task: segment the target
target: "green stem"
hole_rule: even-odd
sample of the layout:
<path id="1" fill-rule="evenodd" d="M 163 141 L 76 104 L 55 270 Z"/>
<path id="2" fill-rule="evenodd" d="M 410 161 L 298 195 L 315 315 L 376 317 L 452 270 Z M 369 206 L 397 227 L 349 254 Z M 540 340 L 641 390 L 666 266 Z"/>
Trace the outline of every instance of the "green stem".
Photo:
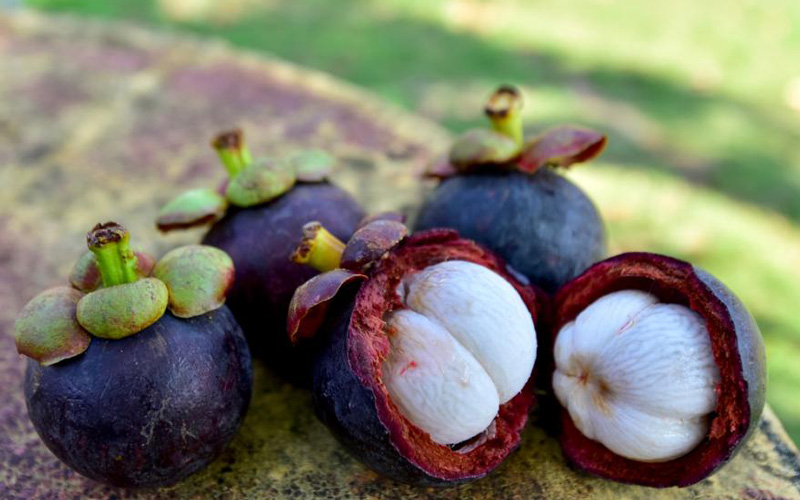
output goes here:
<path id="1" fill-rule="evenodd" d="M 252 162 L 252 157 L 247 147 L 244 139 L 244 135 L 241 129 L 235 129 L 218 134 L 212 141 L 212 146 L 217 152 L 230 177 L 234 178 Z"/>
<path id="2" fill-rule="evenodd" d="M 292 255 L 291 260 L 296 263 L 310 266 L 321 272 L 325 272 L 338 268 L 346 245 L 323 227 L 320 223 L 315 221 L 307 223 L 303 227 L 303 239 Z"/>
<path id="3" fill-rule="evenodd" d="M 95 256 L 104 287 L 108 287 L 128 283 L 132 283 L 138 280 L 138 276 L 136 272 L 137 258 L 129 246 L 130 235 L 126 228 L 114 222 L 109 222 L 96 225 L 87 235 L 87 242 L 89 248 Z"/>
<path id="4" fill-rule="evenodd" d="M 484 109 L 492 124 L 492 128 L 496 131 L 512 138 L 518 146 L 522 147 L 523 141 L 523 130 L 521 113 L 522 105 L 522 97 L 519 91 L 515 87 L 507 85 L 503 85 L 496 90 L 489 99 Z"/>

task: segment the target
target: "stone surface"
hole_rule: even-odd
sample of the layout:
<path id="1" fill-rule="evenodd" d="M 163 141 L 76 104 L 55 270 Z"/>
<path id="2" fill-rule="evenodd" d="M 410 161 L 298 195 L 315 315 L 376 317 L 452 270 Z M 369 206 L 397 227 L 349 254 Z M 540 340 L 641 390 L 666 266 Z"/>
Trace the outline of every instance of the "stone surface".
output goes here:
<path id="1" fill-rule="evenodd" d="M 327 148 L 345 163 L 334 180 L 358 195 L 371 211 L 414 208 L 420 194 L 414 175 L 432 155 L 445 149 L 450 137 L 439 128 L 386 106 L 368 95 L 326 77 L 281 62 L 238 52 L 219 44 L 152 33 L 134 27 L 20 13 L 0 20 L 0 284 L 0 498 L 518 498 L 522 499 L 597 498 L 708 498 L 757 499 L 800 498 L 799 454 L 769 409 L 754 437 L 738 457 L 716 475 L 687 490 L 654 490 L 620 485 L 576 473 L 565 465 L 556 440 L 537 427 L 529 427 L 520 450 L 489 478 L 470 485 L 442 490 L 407 487 L 381 478 L 350 457 L 312 415 L 309 394 L 277 381 L 257 363 L 254 399 L 242 431 L 222 457 L 207 470 L 172 488 L 153 491 L 111 489 L 79 476 L 58 461 L 42 444 L 28 420 L 21 389 L 24 362 L 13 347 L 13 319 L 25 303 L 45 287 L 65 283 L 73 261 L 84 252 L 84 235 L 95 222 L 116 219 L 131 230 L 134 246 L 160 255 L 180 243 L 197 242 L 199 231 L 161 237 L 152 225 L 160 206 L 185 188 L 212 186 L 225 176 L 207 142 L 216 131 L 236 125 L 245 127 L 254 153 L 283 154 L 300 147 Z"/>

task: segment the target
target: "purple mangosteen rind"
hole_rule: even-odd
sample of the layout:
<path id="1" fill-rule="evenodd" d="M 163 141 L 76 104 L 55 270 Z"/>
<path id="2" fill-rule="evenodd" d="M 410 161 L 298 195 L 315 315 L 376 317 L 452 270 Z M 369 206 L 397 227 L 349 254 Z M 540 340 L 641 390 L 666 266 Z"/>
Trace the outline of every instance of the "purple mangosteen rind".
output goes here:
<path id="1" fill-rule="evenodd" d="M 520 393 L 504 404 L 480 444 L 459 450 L 435 443 L 428 434 L 412 424 L 399 412 L 382 381 L 381 364 L 388 354 L 389 344 L 384 328 L 384 316 L 392 310 L 404 307 L 394 291 L 404 275 L 447 260 L 464 260 L 485 266 L 507 280 L 517 291 L 536 322 L 546 309 L 546 294 L 517 280 L 499 257 L 474 242 L 460 238 L 454 230 L 438 229 L 415 234 L 407 238 L 376 262 L 356 293 L 351 289 L 332 299 L 327 318 L 318 335 L 326 340 L 314 364 L 313 395 L 316 413 L 347 448 L 366 465 L 387 477 L 410 484 L 444 486 L 470 481 L 484 476 L 499 466 L 520 443 L 521 433 L 535 400 L 530 382 Z"/>
<path id="2" fill-rule="evenodd" d="M 82 475 L 114 486 L 127 487 L 158 487 L 172 484 L 203 468 L 219 455 L 238 430 L 248 406 L 252 388 L 252 370 L 246 341 L 230 311 L 224 307 L 190 319 L 180 319 L 169 313 L 138 334 L 117 340 L 94 339 L 87 351 L 80 356 L 47 367 L 29 360 L 24 386 L 29 415 L 39 435 L 54 454 Z M 136 360 L 135 370 L 130 360 Z"/>
<path id="3" fill-rule="evenodd" d="M 320 272 L 312 268 L 291 262 L 290 258 L 296 247 L 303 226 L 310 220 L 318 220 L 339 240 L 348 240 L 365 214 L 359 204 L 345 191 L 327 181 L 315 183 L 298 183 L 287 193 L 265 204 L 242 209 L 235 206 L 219 221 L 212 226 L 203 238 L 202 243 L 222 249 L 231 256 L 235 267 L 234 285 L 230 291 L 226 302 L 239 321 L 247 337 L 254 355 L 263 359 L 273 371 L 284 378 L 301 385 L 308 385 L 312 356 L 301 346 L 293 347 L 286 334 L 287 313 L 294 290 Z"/>
<path id="4" fill-rule="evenodd" d="M 711 342 L 713 356 L 721 375 L 721 380 L 715 389 L 717 404 L 711 415 L 708 434 L 700 444 L 687 454 L 666 462 L 649 463 L 636 461 L 616 455 L 601 444 L 584 437 L 576 427 L 565 409 L 561 409 L 561 444 L 567 459 L 577 468 L 589 473 L 616 481 L 653 487 L 688 486 L 706 478 L 730 460 L 741 448 L 756 427 L 765 403 L 766 365 L 763 342 L 757 325 L 743 304 L 725 285 L 705 271 L 685 262 L 666 256 L 647 253 L 626 253 L 598 263 L 559 290 L 554 299 L 552 347 L 561 328 L 592 302 L 609 293 L 625 289 L 641 289 L 653 294 L 664 302 L 681 304 L 696 312 L 705 320 Z"/>
<path id="5" fill-rule="evenodd" d="M 443 180 L 422 207 L 415 223 L 415 230 L 449 227 L 456 229 L 463 237 L 474 240 L 502 256 L 512 267 L 530 279 L 533 283 L 551 293 L 606 255 L 606 234 L 602 220 L 595 205 L 582 190 L 563 176 L 549 169 L 542 169 L 531 175 L 514 172 L 461 175 Z"/>

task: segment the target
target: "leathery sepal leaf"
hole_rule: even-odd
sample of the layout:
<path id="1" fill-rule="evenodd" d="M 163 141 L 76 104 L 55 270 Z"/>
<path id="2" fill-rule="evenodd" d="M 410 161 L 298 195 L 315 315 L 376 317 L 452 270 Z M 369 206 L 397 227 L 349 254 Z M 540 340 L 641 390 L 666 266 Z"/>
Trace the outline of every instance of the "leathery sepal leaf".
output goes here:
<path id="1" fill-rule="evenodd" d="M 216 190 L 201 188 L 185 192 L 169 202 L 160 210 L 156 222 L 158 229 L 165 232 L 177 229 L 184 229 L 214 223 L 225 215 L 228 205 L 228 200 Z"/>
<path id="2" fill-rule="evenodd" d="M 451 163 L 449 153 L 438 156 L 426 165 L 422 173 L 422 177 L 427 178 L 440 179 L 445 179 L 453 176 L 459 173 L 458 169 Z"/>
<path id="3" fill-rule="evenodd" d="M 393 248 L 405 238 L 408 233 L 408 229 L 403 223 L 391 220 L 376 220 L 357 230 L 348 242 L 343 252 L 340 264 L 342 268 L 357 271 L 363 269 L 373 262 L 381 258 L 385 253 Z"/>
<path id="4" fill-rule="evenodd" d="M 96 257 L 91 251 L 87 251 L 77 260 L 70 274 L 69 280 L 71 285 L 76 289 L 82 292 L 87 293 L 94 291 L 102 286 L 102 279 L 97 262 Z M 146 252 L 134 251 L 137 259 L 136 268 L 136 272 L 139 277 L 149 277 L 155 265 L 155 258 Z"/>
<path id="5" fill-rule="evenodd" d="M 326 180 L 334 170 L 336 163 L 335 158 L 326 152 L 321 150 L 312 149 L 298 152 L 290 156 L 288 160 L 294 169 L 297 181 L 306 182 L 320 182 Z"/>
<path id="6" fill-rule="evenodd" d="M 382 220 L 400 222 L 398 223 L 405 224 L 407 218 L 405 214 L 398 212 L 382 212 L 372 215 L 368 215 L 361 219 L 357 225 L 356 230 L 360 229 L 376 221 Z"/>
<path id="7" fill-rule="evenodd" d="M 215 247 L 204 245 L 186 245 L 172 250 L 163 256 L 154 269 L 153 276 L 164 282 L 169 293 L 169 308 L 175 316 L 186 318 L 195 316 L 209 312 L 223 305 L 227 294 L 233 283 L 234 277 L 234 263 L 227 253 Z"/>
<path id="8" fill-rule="evenodd" d="M 585 162 L 591 160 L 599 155 L 605 147 L 607 139 L 605 135 L 590 129 L 574 126 L 560 126 L 546 131 L 527 142 L 523 149 L 522 155 L 517 165 L 517 169 L 522 172 L 531 173 L 546 165 L 561 167 L 567 167 L 575 163 Z"/>
<path id="9" fill-rule="evenodd" d="M 330 271 L 317 275 L 296 289 L 290 303 L 287 321 L 287 330 L 290 340 L 294 343 L 304 338 L 312 338 L 324 321 L 327 310 L 330 303 L 345 284 L 368 279 L 365 275 L 342 269 L 335 269 Z"/>
<path id="10" fill-rule="evenodd" d="M 76 315 L 77 304 L 85 294 L 68 286 L 59 286 L 44 291 L 32 299 L 20 312 L 15 323 L 15 341 L 18 352 L 33 359 L 46 366 L 77 356 L 87 349 L 91 341 L 89 333 L 78 323 Z"/>
<path id="11" fill-rule="evenodd" d="M 247 207 L 265 203 L 289 191 L 296 182 L 295 172 L 290 163 L 283 161 L 265 160 L 255 162 L 246 167 L 243 171 L 231 179 L 228 185 L 226 195 L 231 204 L 241 207 Z"/>
<path id="12" fill-rule="evenodd" d="M 458 171 L 468 171 L 475 167 L 487 164 L 501 164 L 508 163 L 519 155 L 520 149 L 518 145 L 511 137 L 489 129 L 474 129 L 466 132 L 458 138 L 451 148 L 449 156 L 449 160 Z"/>
<path id="13" fill-rule="evenodd" d="M 168 302 L 168 293 L 166 285 L 158 279 L 151 277 L 128 283 L 100 289 L 83 296 L 77 304 L 77 319 L 81 326 L 97 337 L 112 339 L 122 338 L 135 334 L 154 323 L 164 315 Z"/>

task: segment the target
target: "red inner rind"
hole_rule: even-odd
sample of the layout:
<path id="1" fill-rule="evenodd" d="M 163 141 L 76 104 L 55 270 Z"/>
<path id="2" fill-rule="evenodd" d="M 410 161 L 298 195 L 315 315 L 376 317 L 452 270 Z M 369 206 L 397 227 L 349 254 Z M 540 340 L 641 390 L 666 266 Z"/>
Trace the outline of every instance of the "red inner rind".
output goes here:
<path id="1" fill-rule="evenodd" d="M 535 323 L 542 308 L 543 293 L 521 283 L 510 274 L 501 260 L 470 240 L 460 239 L 455 231 L 434 229 L 413 235 L 383 259 L 358 293 L 349 328 L 348 352 L 351 368 L 362 384 L 373 391 L 378 418 L 390 433 L 392 443 L 401 455 L 431 476 L 446 480 L 460 480 L 485 475 L 498 465 L 519 445 L 521 432 L 527 422 L 528 414 L 534 402 L 532 391 L 527 387 L 507 403 L 501 406 L 495 421 L 496 431 L 485 443 L 466 453 L 460 453 L 432 441 L 429 435 L 412 424 L 402 415 L 392 401 L 382 380 L 382 364 L 388 355 L 390 344 L 384 331 L 386 315 L 394 310 L 405 308 L 396 291 L 402 277 L 447 260 L 464 260 L 482 265 L 502 276 L 516 289 L 530 311 Z"/>
<path id="2" fill-rule="evenodd" d="M 710 433 L 697 447 L 687 454 L 671 461 L 654 463 L 639 462 L 616 455 L 598 442 L 586 438 L 575 426 L 566 409 L 562 409 L 562 444 L 565 454 L 578 466 L 588 472 L 619 481 L 661 487 L 690 485 L 704 478 L 728 459 L 747 432 L 751 419 L 747 383 L 744 377 L 734 322 L 726 306 L 697 276 L 692 265 L 669 257 L 645 253 L 630 253 L 620 255 L 597 264 L 559 290 L 554 300 L 554 325 L 551 350 L 560 329 L 594 301 L 607 294 L 624 289 L 638 289 L 654 294 L 663 302 L 685 305 L 705 319 L 711 342 L 713 355 L 722 379 L 716 388 L 717 400 L 716 408 L 710 416 Z"/>

